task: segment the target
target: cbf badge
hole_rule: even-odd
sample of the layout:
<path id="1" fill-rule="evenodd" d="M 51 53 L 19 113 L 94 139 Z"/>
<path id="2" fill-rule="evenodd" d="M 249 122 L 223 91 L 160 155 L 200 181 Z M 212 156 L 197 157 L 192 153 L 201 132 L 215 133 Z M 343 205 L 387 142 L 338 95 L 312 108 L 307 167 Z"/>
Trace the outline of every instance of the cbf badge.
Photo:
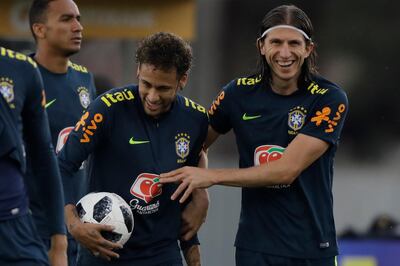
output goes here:
<path id="1" fill-rule="evenodd" d="M 89 105 L 91 101 L 89 92 L 87 88 L 82 86 L 78 88 L 78 92 L 80 100 L 81 105 L 86 109 Z"/>
<path id="2" fill-rule="evenodd" d="M 15 107 L 12 103 L 14 99 L 14 91 L 13 89 L 14 85 L 12 80 L 8 78 L 1 77 L 0 80 L 0 93 L 1 93 L 3 97 L 10 106 L 11 108 L 15 108 Z"/>
<path id="3" fill-rule="evenodd" d="M 175 140 L 176 152 L 179 158 L 177 160 L 178 163 L 182 163 L 186 162 L 186 159 L 189 153 L 190 136 L 188 134 L 184 133 L 180 133 L 175 136 Z"/>
<path id="4" fill-rule="evenodd" d="M 288 114 L 288 126 L 293 130 L 288 130 L 288 133 L 291 135 L 296 135 L 298 130 L 299 130 L 303 127 L 305 120 L 307 112 L 308 111 L 304 108 L 299 106 L 296 107 L 290 110 L 290 111 Z"/>

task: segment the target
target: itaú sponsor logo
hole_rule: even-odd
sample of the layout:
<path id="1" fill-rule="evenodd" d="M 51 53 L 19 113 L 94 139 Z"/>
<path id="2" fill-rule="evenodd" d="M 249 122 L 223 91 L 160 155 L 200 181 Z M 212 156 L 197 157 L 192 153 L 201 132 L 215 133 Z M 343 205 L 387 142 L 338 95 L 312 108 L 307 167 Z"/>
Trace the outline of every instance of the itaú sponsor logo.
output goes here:
<path id="1" fill-rule="evenodd" d="M 132 92 L 127 89 L 123 89 L 125 90 L 113 93 L 107 93 L 103 95 L 100 99 L 108 106 L 106 107 L 110 107 L 112 104 L 124 101 L 134 100 L 135 97 L 134 96 Z"/>
<path id="2" fill-rule="evenodd" d="M 277 160 L 281 158 L 285 148 L 282 147 L 277 145 L 263 145 L 256 148 L 254 154 L 254 165 L 256 166 L 273 161 Z"/>
<path id="3" fill-rule="evenodd" d="M 161 195 L 162 191 L 162 185 L 159 181 L 159 175 L 148 173 L 141 173 L 136 179 L 130 190 L 130 193 L 137 198 L 141 199 L 148 203 L 158 196 Z"/>
<path id="4" fill-rule="evenodd" d="M 56 154 L 58 154 L 61 150 L 65 144 L 71 131 L 75 128 L 73 127 L 67 127 L 63 129 L 62 129 L 59 134 L 58 136 L 56 148 Z"/>

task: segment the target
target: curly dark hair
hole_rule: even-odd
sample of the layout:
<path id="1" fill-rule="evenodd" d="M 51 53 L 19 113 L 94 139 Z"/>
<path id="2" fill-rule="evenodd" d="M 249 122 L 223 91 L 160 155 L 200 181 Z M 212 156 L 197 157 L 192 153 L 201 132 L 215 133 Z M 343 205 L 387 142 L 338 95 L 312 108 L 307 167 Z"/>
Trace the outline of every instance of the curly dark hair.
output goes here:
<path id="1" fill-rule="evenodd" d="M 293 5 L 282 5 L 273 9 L 265 15 L 261 23 L 259 30 L 259 37 L 266 30 L 274 26 L 281 25 L 290 25 L 302 30 L 312 39 L 313 38 L 314 30 L 311 21 L 304 11 L 297 7 Z M 317 54 L 316 53 L 316 49 L 313 50 L 308 58 L 306 58 L 302 67 L 302 72 L 299 81 L 299 83 L 309 82 L 312 78 L 312 76 L 318 73 L 316 63 Z M 259 41 L 265 39 L 265 37 L 257 39 L 257 46 L 259 55 L 257 71 L 263 78 L 270 79 L 270 68 L 264 56 L 260 53 L 259 46 Z M 310 44 L 311 40 L 305 39 L 306 44 Z M 314 44 L 316 46 L 315 41 Z"/>
<path id="2" fill-rule="evenodd" d="M 180 37 L 171 33 L 159 32 L 149 36 L 141 41 L 136 52 L 136 62 L 139 64 L 149 64 L 154 66 L 163 70 L 170 70 L 171 68 L 175 68 L 179 79 L 190 70 L 193 58 L 191 46 Z"/>

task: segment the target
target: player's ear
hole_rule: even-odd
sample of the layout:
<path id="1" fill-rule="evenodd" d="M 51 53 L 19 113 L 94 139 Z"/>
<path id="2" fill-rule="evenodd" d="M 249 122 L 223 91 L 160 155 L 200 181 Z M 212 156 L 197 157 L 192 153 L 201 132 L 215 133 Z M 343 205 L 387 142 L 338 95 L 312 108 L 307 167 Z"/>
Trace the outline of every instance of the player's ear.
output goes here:
<path id="1" fill-rule="evenodd" d="M 136 75 L 137 73 L 137 79 L 139 79 L 140 68 L 140 64 L 138 64 L 137 71 Z"/>
<path id="2" fill-rule="evenodd" d="M 310 54 L 311 54 L 315 47 L 314 43 L 312 42 L 311 42 L 307 44 L 306 47 L 306 54 L 305 58 L 308 58 Z"/>
<path id="3" fill-rule="evenodd" d="M 43 39 L 45 36 L 45 32 L 46 26 L 42 23 L 34 23 L 32 26 L 32 30 L 37 39 Z"/>
<path id="4" fill-rule="evenodd" d="M 264 48 L 264 43 L 266 38 L 261 39 L 259 38 L 256 43 L 257 48 L 261 55 L 265 55 Z"/>
<path id="5" fill-rule="evenodd" d="M 186 85 L 188 80 L 188 74 L 186 73 L 182 75 L 179 80 L 179 86 L 182 90 Z"/>

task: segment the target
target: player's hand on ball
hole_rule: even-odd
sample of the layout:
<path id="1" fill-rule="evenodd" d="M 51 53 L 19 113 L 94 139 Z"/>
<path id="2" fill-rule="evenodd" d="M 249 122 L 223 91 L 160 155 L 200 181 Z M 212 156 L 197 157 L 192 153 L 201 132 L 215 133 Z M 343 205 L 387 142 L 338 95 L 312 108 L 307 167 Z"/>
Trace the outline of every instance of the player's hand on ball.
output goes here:
<path id="1" fill-rule="evenodd" d="M 134 225 L 133 215 L 130 207 L 122 197 L 114 193 L 106 192 L 92 192 L 81 198 L 76 205 L 71 204 L 65 205 L 65 215 L 69 231 L 73 237 L 91 252 L 94 256 L 103 258 L 109 260 L 113 258 L 119 258 L 119 256 L 114 250 L 122 248 L 122 245 L 128 241 L 131 235 Z"/>
<path id="2" fill-rule="evenodd" d="M 71 235 L 82 245 L 91 251 L 94 256 L 98 256 L 107 260 L 111 260 L 113 258 L 119 258 L 119 254 L 113 251 L 122 248 L 121 244 L 114 243 L 105 239 L 101 234 L 102 231 L 113 231 L 114 229 L 112 226 L 99 224 L 87 223 L 83 223 L 81 222 L 72 228 L 69 228 Z"/>
<path id="3" fill-rule="evenodd" d="M 171 197 L 172 201 L 173 200 L 177 199 L 180 194 L 184 192 L 182 196 L 179 201 L 181 203 L 185 202 L 185 201 L 190 195 L 194 189 L 199 188 L 207 188 L 213 185 L 213 170 L 186 166 L 167 173 L 160 174 L 160 183 L 171 183 L 180 182 L 180 184 Z"/>

